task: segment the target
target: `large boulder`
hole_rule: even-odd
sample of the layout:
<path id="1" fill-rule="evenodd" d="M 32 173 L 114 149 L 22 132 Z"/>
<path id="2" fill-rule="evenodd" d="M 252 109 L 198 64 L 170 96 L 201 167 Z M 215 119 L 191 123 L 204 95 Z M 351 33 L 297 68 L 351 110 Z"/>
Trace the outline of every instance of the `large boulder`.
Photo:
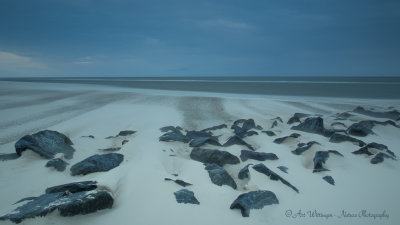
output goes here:
<path id="1" fill-rule="evenodd" d="M 103 209 L 112 208 L 114 200 L 110 192 L 103 190 L 92 189 L 88 190 L 84 189 L 80 190 L 74 187 L 77 184 L 68 184 L 60 186 L 48 188 L 49 191 L 44 194 L 37 197 L 31 197 L 23 199 L 18 203 L 30 200 L 23 205 L 18 207 L 10 213 L 0 217 L 0 220 L 10 220 L 16 223 L 19 223 L 28 218 L 33 218 L 39 216 L 44 216 L 52 212 L 57 209 L 61 216 L 72 216 L 82 214 L 89 214 Z"/>
<path id="2" fill-rule="evenodd" d="M 236 164 L 240 163 L 240 162 L 239 158 L 226 151 L 215 150 L 211 149 L 195 148 L 190 152 L 190 157 L 191 159 L 205 163 L 214 163 L 218 165 L 222 166 L 226 164 Z"/>
<path id="3" fill-rule="evenodd" d="M 192 204 L 200 204 L 200 203 L 194 195 L 195 194 L 191 191 L 186 189 L 181 189 L 181 190 L 174 192 L 175 197 L 177 202 L 187 204 L 187 203 Z"/>
<path id="4" fill-rule="evenodd" d="M 255 152 L 246 150 L 242 150 L 241 153 L 240 157 L 243 162 L 249 160 L 247 159 L 252 159 L 260 161 L 271 160 L 276 160 L 279 158 L 273 153 Z"/>
<path id="5" fill-rule="evenodd" d="M 218 165 L 213 163 L 214 164 L 207 164 L 205 168 L 208 171 L 210 179 L 211 179 L 212 183 L 213 183 L 219 186 L 226 185 L 227 185 L 235 189 L 237 188 L 237 186 L 235 182 L 225 169 Z"/>
<path id="6" fill-rule="evenodd" d="M 27 135 L 18 140 L 15 144 L 16 154 L 21 155 L 23 151 L 29 149 L 37 153 L 41 156 L 47 159 L 52 159 L 57 153 L 62 153 L 66 159 L 71 159 L 75 150 L 71 145 L 73 145 L 72 141 L 68 137 L 63 134 L 56 131 L 44 130 L 31 135 Z"/>
<path id="7" fill-rule="evenodd" d="M 333 134 L 333 131 L 328 130 L 324 128 L 324 123 L 322 118 L 320 117 L 315 117 L 313 118 L 308 118 L 303 122 L 296 126 L 291 127 L 291 129 L 305 132 L 318 134 L 329 137 L 330 136 Z"/>
<path id="8" fill-rule="evenodd" d="M 71 174 L 71 175 L 75 176 L 76 175 L 84 175 L 95 172 L 103 172 L 108 171 L 120 165 L 124 158 L 125 157 L 121 154 L 117 153 L 110 153 L 106 154 L 100 155 L 97 154 L 87 158 L 77 163 L 70 168 Z"/>
<path id="9" fill-rule="evenodd" d="M 239 195 L 235 201 L 231 204 L 230 209 L 240 209 L 243 217 L 249 217 L 250 211 L 250 209 L 262 209 L 265 205 L 279 204 L 279 201 L 274 193 L 270 191 L 263 190 L 259 190 L 257 191 L 250 191 L 250 192 Z"/>

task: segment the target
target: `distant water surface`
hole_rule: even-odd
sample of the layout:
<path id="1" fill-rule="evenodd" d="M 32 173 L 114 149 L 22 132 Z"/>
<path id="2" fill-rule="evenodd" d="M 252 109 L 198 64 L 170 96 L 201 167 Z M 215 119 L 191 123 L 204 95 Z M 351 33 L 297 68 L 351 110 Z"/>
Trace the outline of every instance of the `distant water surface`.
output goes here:
<path id="1" fill-rule="evenodd" d="M 345 97 L 352 98 L 398 99 L 400 99 L 400 77 L 115 77 L 111 78 L 99 77 L 68 78 L 4 78 L 0 80 L 31 82 L 64 83 L 93 84 L 137 88 L 186 91 L 193 91 L 242 94 L 272 95 L 295 96 Z"/>

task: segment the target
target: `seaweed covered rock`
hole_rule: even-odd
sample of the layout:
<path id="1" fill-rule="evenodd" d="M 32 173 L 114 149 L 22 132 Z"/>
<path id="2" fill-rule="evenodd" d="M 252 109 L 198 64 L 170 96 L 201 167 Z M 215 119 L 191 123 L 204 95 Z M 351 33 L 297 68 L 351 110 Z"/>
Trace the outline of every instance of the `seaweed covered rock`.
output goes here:
<path id="1" fill-rule="evenodd" d="M 218 165 L 222 166 L 226 164 L 236 164 L 240 163 L 240 162 L 239 158 L 232 154 L 226 151 L 215 150 L 211 149 L 195 148 L 191 151 L 190 156 L 190 158 L 197 161 L 205 163 L 214 163 Z"/>
<path id="2" fill-rule="evenodd" d="M 257 191 L 250 191 L 250 192 L 239 195 L 235 201 L 231 204 L 230 209 L 240 209 L 243 217 L 249 217 L 250 211 L 250 209 L 262 209 L 265 205 L 279 204 L 279 201 L 274 193 L 270 191 L 263 190 L 259 190 Z"/>
<path id="3" fill-rule="evenodd" d="M 255 152 L 246 150 L 242 150 L 241 153 L 240 157 L 243 162 L 249 160 L 247 159 L 252 159 L 260 161 L 271 160 L 276 160 L 279 158 L 273 153 Z"/>
<path id="4" fill-rule="evenodd" d="M 125 157 L 121 154 L 117 153 L 110 153 L 106 154 L 100 155 L 97 154 L 87 158 L 77 163 L 70 168 L 71 174 L 71 175 L 75 176 L 76 175 L 84 175 L 95 172 L 103 172 L 108 171 L 120 165 L 124 158 Z"/>
<path id="5" fill-rule="evenodd" d="M 200 204 L 200 203 L 194 195 L 195 194 L 191 191 L 186 189 L 182 189 L 175 192 L 174 193 L 176 200 L 178 203 L 182 203 L 187 204 L 187 203 L 192 204 Z"/>
<path id="6" fill-rule="evenodd" d="M 68 137 L 63 134 L 56 131 L 44 130 L 31 135 L 27 135 L 18 140 L 15 144 L 16 154 L 21 155 L 23 151 L 29 149 L 37 153 L 41 156 L 47 159 L 52 159 L 57 153 L 62 153 L 66 159 L 72 159 L 75 149 L 70 145 L 73 145 L 72 141 Z"/>
<path id="7" fill-rule="evenodd" d="M 219 186 L 226 185 L 227 185 L 235 189 L 237 188 L 237 186 L 235 182 L 225 169 L 218 165 L 214 163 L 212 164 L 207 164 L 205 168 L 208 171 L 210 179 L 211 179 L 212 183 L 213 183 Z"/>
<path id="8" fill-rule="evenodd" d="M 28 218 L 33 218 L 39 216 L 44 216 L 52 212 L 57 209 L 61 216 L 72 216 L 82 214 L 82 215 L 91 213 L 108 208 L 112 208 L 114 200 L 110 192 L 103 190 L 99 190 L 90 188 L 89 190 L 76 188 L 77 184 L 75 183 L 48 188 L 47 190 L 51 190 L 40 196 L 22 199 L 19 203 L 25 201 L 30 201 L 18 207 L 10 213 L 0 217 L 0 220 L 10 220 L 16 223 L 19 223 Z"/>

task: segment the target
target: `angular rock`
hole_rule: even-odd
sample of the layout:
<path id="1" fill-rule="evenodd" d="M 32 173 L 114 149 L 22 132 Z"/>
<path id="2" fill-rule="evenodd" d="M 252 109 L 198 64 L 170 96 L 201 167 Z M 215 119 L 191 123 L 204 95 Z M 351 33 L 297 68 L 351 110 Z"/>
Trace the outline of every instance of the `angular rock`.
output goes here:
<path id="1" fill-rule="evenodd" d="M 278 126 L 278 122 L 275 120 L 271 126 L 271 129 L 277 126 Z"/>
<path id="2" fill-rule="evenodd" d="M 323 179 L 327 182 L 332 185 L 335 185 L 335 183 L 334 179 L 330 176 L 324 176 Z"/>
<path id="3" fill-rule="evenodd" d="M 192 204 L 199 204 L 201 203 L 197 200 L 192 191 L 185 189 L 181 189 L 181 190 L 174 192 L 175 197 L 177 202 L 187 204 L 187 203 Z"/>
<path id="4" fill-rule="evenodd" d="M 180 133 L 183 129 L 181 127 L 177 126 L 178 127 L 170 126 L 166 126 L 159 129 L 161 130 L 159 131 L 163 132 L 167 132 L 172 131 L 170 132 Z"/>
<path id="5" fill-rule="evenodd" d="M 364 147 L 377 149 L 380 150 L 384 151 L 382 150 L 388 150 L 388 147 L 386 145 L 377 143 L 375 142 L 373 142 L 368 144 Z"/>
<path id="6" fill-rule="evenodd" d="M 161 136 L 160 135 L 159 141 L 170 142 L 175 141 L 187 143 L 192 139 L 188 137 L 179 132 L 169 132 L 167 133 L 166 133 Z"/>
<path id="7" fill-rule="evenodd" d="M 251 129 L 257 128 L 257 127 L 253 119 L 247 119 L 249 120 L 242 119 L 234 122 L 234 123 L 231 127 L 231 129 L 234 129 L 234 133 L 241 138 L 243 138 L 247 136 L 252 136 L 250 135 L 258 134 L 254 131 L 250 132 Z M 242 124 L 242 127 L 239 126 L 239 124 Z"/>
<path id="8" fill-rule="evenodd" d="M 400 128 L 400 126 L 398 125 L 394 122 L 390 120 L 382 122 L 378 121 L 370 120 L 365 120 L 367 121 L 362 121 L 355 123 L 352 124 L 347 130 L 348 133 L 355 136 L 359 136 L 364 137 L 370 134 L 375 134 L 372 130 L 372 128 L 376 125 L 381 125 L 385 126 L 387 125 L 391 125 L 395 127 Z"/>
<path id="9" fill-rule="evenodd" d="M 123 140 L 122 143 L 122 145 L 124 145 L 130 141 L 128 140 Z"/>
<path id="10" fill-rule="evenodd" d="M 292 130 L 297 130 L 305 132 L 319 134 L 328 137 L 332 135 L 333 133 L 333 131 L 328 130 L 324 128 L 324 126 L 323 119 L 320 117 L 316 117 L 312 118 L 308 118 L 303 122 L 296 126 L 291 127 Z"/>
<path id="11" fill-rule="evenodd" d="M 20 156 L 25 149 L 30 149 L 46 159 L 50 159 L 54 158 L 54 154 L 63 153 L 66 159 L 71 159 L 75 150 L 71 145 L 73 145 L 72 141 L 67 137 L 63 134 L 56 131 L 44 130 L 31 135 L 27 135 L 18 140 L 15 144 L 16 153 Z"/>
<path id="12" fill-rule="evenodd" d="M 112 208 L 114 200 L 108 191 L 100 190 L 96 190 L 73 192 L 69 192 L 67 190 L 63 192 L 53 192 L 41 195 L 41 196 L 22 199 L 23 201 L 30 200 L 30 201 L 19 207 L 10 213 L 0 217 L 0 220 L 11 220 L 12 222 L 19 223 L 28 218 L 33 218 L 39 216 L 44 216 L 57 209 L 60 213 L 61 216 L 72 216 L 80 214 L 84 215 L 108 208 Z"/>
<path id="13" fill-rule="evenodd" d="M 351 115 L 353 114 L 346 112 L 342 112 L 344 113 L 341 113 L 337 115 L 335 120 L 345 120 L 354 115 Z"/>
<path id="14" fill-rule="evenodd" d="M 16 159 L 20 157 L 21 156 L 16 153 L 11 153 L 9 154 L 0 154 L 0 161 L 5 161 L 12 160 Z"/>
<path id="15" fill-rule="evenodd" d="M 301 145 L 294 150 L 292 151 L 291 152 L 296 155 L 300 155 L 304 152 L 311 148 L 314 144 L 318 144 L 319 146 L 319 143 L 315 141 L 311 141 L 306 144 L 302 145 Z"/>
<path id="16" fill-rule="evenodd" d="M 192 185 L 193 184 L 191 184 L 179 179 L 174 180 L 169 178 L 165 178 L 164 180 L 169 181 L 173 181 L 177 184 L 184 187 Z"/>
<path id="17" fill-rule="evenodd" d="M 376 154 L 374 158 L 372 158 L 370 162 L 372 163 L 370 164 L 377 164 L 383 162 L 386 155 L 383 153 L 379 153 L 377 154 Z"/>
<path id="18" fill-rule="evenodd" d="M 84 175 L 95 172 L 103 172 L 108 171 L 120 165 L 124 158 L 125 157 L 121 154 L 117 153 L 110 153 L 106 154 L 100 155 L 97 154 L 87 158 L 82 161 L 77 163 L 70 168 L 71 174 L 72 176 L 79 175 Z"/>
<path id="19" fill-rule="evenodd" d="M 57 159 L 52 159 L 47 162 L 45 166 L 48 167 L 52 167 L 56 169 L 56 170 L 61 172 L 65 170 L 67 165 L 69 164 L 63 160 L 59 158 L 55 158 Z"/>
<path id="20" fill-rule="evenodd" d="M 246 142 L 240 137 L 237 135 L 233 135 L 235 136 L 232 136 L 227 140 L 225 144 L 223 144 L 224 147 L 228 147 L 234 145 L 241 145 L 245 146 L 251 150 L 255 150 L 251 145 Z"/>
<path id="21" fill-rule="evenodd" d="M 123 130 L 125 131 L 120 131 L 118 135 L 117 136 L 117 137 L 124 136 L 128 136 L 133 134 L 137 132 L 136 131 L 130 130 Z"/>
<path id="22" fill-rule="evenodd" d="M 202 132 L 206 132 L 222 129 L 227 128 L 227 125 L 223 124 L 219 125 L 208 128 L 201 130 Z"/>
<path id="23" fill-rule="evenodd" d="M 369 155 L 367 156 L 375 155 L 368 150 L 368 149 L 369 148 L 365 146 L 356 151 L 353 151 L 352 153 L 357 155 L 364 154 Z"/>
<path id="24" fill-rule="evenodd" d="M 277 121 L 281 123 L 283 123 L 283 121 L 281 117 L 277 117 L 271 120 Z"/>
<path id="25" fill-rule="evenodd" d="M 61 185 L 50 187 L 46 189 L 45 193 L 48 194 L 62 192 L 68 192 L 73 193 L 85 191 L 90 191 L 96 189 L 97 189 L 97 182 L 95 181 L 80 181 L 82 182 L 77 182 L 69 183 Z"/>
<path id="26" fill-rule="evenodd" d="M 299 119 L 306 117 L 310 116 L 309 115 L 309 114 L 300 113 L 296 113 L 288 120 L 287 124 L 292 124 L 297 122 L 301 122 L 301 120 Z"/>
<path id="27" fill-rule="evenodd" d="M 218 137 L 212 136 L 210 137 L 198 137 L 192 140 L 189 144 L 190 147 L 199 147 L 206 144 L 209 144 L 217 146 L 221 146 L 221 144 L 219 142 Z"/>
<path id="28" fill-rule="evenodd" d="M 276 134 L 272 131 L 262 131 L 262 133 L 264 133 L 268 135 L 269 136 L 276 136 Z"/>
<path id="29" fill-rule="evenodd" d="M 278 166 L 277 168 L 283 172 L 286 173 L 288 173 L 288 168 L 284 166 Z"/>
<path id="30" fill-rule="evenodd" d="M 336 150 L 328 150 L 328 152 L 339 156 L 344 157 L 343 154 L 342 154 Z"/>
<path id="31" fill-rule="evenodd" d="M 240 157 L 243 162 L 249 160 L 247 159 L 252 159 L 260 161 L 271 160 L 276 160 L 279 158 L 273 153 L 255 152 L 246 150 L 242 150 L 241 153 Z"/>
<path id="32" fill-rule="evenodd" d="M 292 138 L 297 138 L 301 136 L 301 135 L 296 133 L 292 133 L 291 135 L 279 138 L 276 138 L 273 142 L 277 144 L 280 144 L 286 141 L 287 139 Z"/>
<path id="33" fill-rule="evenodd" d="M 250 191 L 250 192 L 239 195 L 237 199 L 231 204 L 230 209 L 240 209 L 243 217 L 249 217 L 250 211 L 250 209 L 262 209 L 265 205 L 279 204 L 279 201 L 274 193 L 270 191 L 260 190 L 256 191 Z"/>
<path id="34" fill-rule="evenodd" d="M 330 137 L 329 142 L 335 143 L 339 143 L 347 141 L 354 143 L 361 147 L 365 145 L 366 143 L 358 139 L 345 135 L 337 133 L 335 133 Z"/>
<path id="35" fill-rule="evenodd" d="M 249 171 L 248 167 L 251 165 L 252 165 L 254 164 L 249 164 L 247 165 L 240 170 L 238 174 L 238 178 L 242 180 L 246 178 L 249 178 Z"/>
<path id="36" fill-rule="evenodd" d="M 259 163 L 261 164 L 254 165 L 252 168 L 258 172 L 262 173 L 269 177 L 272 180 L 279 180 L 284 184 L 288 186 L 298 193 L 299 193 L 299 190 L 294 186 L 277 174 L 264 165 L 265 164 Z"/>
<path id="37" fill-rule="evenodd" d="M 219 186 L 226 185 L 227 185 L 235 189 L 237 188 L 237 186 L 235 182 L 225 169 L 218 165 L 214 163 L 210 164 L 207 164 L 205 168 L 208 171 L 210 179 L 211 179 L 212 183 L 213 183 Z"/>
<path id="38" fill-rule="evenodd" d="M 327 151 L 317 151 L 315 154 L 313 161 L 314 163 L 314 167 L 313 172 L 329 171 L 329 170 L 323 167 L 323 166 L 328 158 L 329 158 L 329 152 Z"/>
<path id="39" fill-rule="evenodd" d="M 378 112 L 367 110 L 360 106 L 359 106 L 352 111 L 354 112 L 372 117 L 381 118 L 386 118 L 397 121 L 400 120 L 400 112 L 396 110 L 389 111 L 385 112 Z"/>
<path id="40" fill-rule="evenodd" d="M 228 152 L 224 151 L 209 149 L 195 148 L 191 151 L 190 156 L 190 158 L 197 161 L 205 163 L 214 163 L 218 165 L 222 166 L 226 164 L 236 164 L 240 163 L 240 162 L 239 158 L 232 154 Z"/>
<path id="41" fill-rule="evenodd" d="M 99 151 L 112 152 L 118 151 L 121 150 L 121 147 L 111 147 L 113 148 L 99 149 L 98 148 Z"/>
<path id="42" fill-rule="evenodd" d="M 191 139 L 194 139 L 204 137 L 210 137 L 213 135 L 209 132 L 197 131 L 188 131 L 186 134 L 187 137 Z"/>

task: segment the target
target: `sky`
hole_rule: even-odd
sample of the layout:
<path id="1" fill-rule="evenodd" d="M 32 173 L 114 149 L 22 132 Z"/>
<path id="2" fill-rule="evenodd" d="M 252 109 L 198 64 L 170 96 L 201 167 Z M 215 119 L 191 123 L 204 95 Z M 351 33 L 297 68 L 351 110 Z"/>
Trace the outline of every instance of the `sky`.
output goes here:
<path id="1" fill-rule="evenodd" d="M 252 0 L 248 1 L 238 0 L 148 0 L 144 1 L 128 0 L 0 0 L 0 77 L 43 76 L 49 77 L 56 76 L 86 77 L 93 76 L 306 76 L 400 76 L 400 0 Z"/>

